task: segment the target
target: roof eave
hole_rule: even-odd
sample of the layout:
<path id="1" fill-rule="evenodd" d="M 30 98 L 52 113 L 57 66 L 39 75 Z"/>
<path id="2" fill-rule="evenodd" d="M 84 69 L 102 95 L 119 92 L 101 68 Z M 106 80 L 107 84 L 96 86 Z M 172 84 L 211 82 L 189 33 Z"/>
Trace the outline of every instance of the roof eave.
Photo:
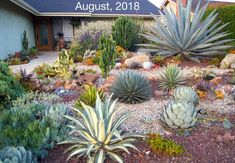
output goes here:
<path id="1" fill-rule="evenodd" d="M 11 2 L 15 4 L 29 12 L 35 15 L 39 15 L 39 12 L 31 6 L 27 4 L 27 3 L 22 0 L 10 0 Z"/>

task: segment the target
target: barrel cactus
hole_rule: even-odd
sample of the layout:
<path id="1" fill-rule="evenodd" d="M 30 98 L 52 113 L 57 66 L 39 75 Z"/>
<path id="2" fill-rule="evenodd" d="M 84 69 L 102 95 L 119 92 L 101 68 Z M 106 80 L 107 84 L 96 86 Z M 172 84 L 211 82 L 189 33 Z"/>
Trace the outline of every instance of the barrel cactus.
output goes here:
<path id="1" fill-rule="evenodd" d="M 117 75 L 116 76 L 117 80 L 116 81 L 113 85 L 111 89 L 111 91 L 113 94 L 113 98 L 116 99 L 118 98 L 120 102 L 122 102 L 132 104 L 140 103 L 146 101 L 150 98 L 152 94 L 151 87 L 149 82 L 145 77 L 144 75 L 136 71 L 130 70 L 125 71 L 121 72 Z"/>
<path id="2" fill-rule="evenodd" d="M 174 101 L 170 101 L 165 107 L 163 112 L 161 116 L 161 121 L 169 127 L 173 129 L 186 129 L 192 127 L 196 124 L 197 120 L 197 112 L 193 104 L 194 103 L 186 102 L 188 101 L 184 101 L 172 100 Z"/>
<path id="3" fill-rule="evenodd" d="M 0 150 L 0 162 L 3 163 L 35 163 L 37 162 L 35 158 L 34 159 L 31 151 L 26 151 L 24 147 L 5 147 L 4 149 Z"/>
<path id="4" fill-rule="evenodd" d="M 197 105 L 199 101 L 199 98 L 196 92 L 190 87 L 182 86 L 183 87 L 179 87 L 174 90 L 174 99 L 179 100 L 185 100 L 185 101 L 193 103 L 195 105 Z"/>

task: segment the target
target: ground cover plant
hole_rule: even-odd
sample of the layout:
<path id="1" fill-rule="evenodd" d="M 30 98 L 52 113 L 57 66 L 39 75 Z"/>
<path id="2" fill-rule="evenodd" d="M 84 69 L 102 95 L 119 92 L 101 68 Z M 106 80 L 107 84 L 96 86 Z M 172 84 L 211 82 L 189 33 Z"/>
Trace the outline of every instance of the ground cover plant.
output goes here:
<path id="1" fill-rule="evenodd" d="M 220 22 L 213 23 L 216 19 L 218 15 L 215 11 L 211 12 L 205 19 L 206 20 L 202 21 L 204 15 L 207 8 L 208 4 L 200 8 L 201 1 L 199 1 L 193 17 L 191 17 L 192 5 L 192 0 L 189 0 L 187 4 L 186 8 L 184 8 L 180 0 L 178 4 L 178 9 L 179 17 L 172 11 L 164 10 L 164 15 L 162 12 L 163 23 L 161 20 L 154 16 L 155 24 L 152 28 L 150 33 L 144 34 L 142 35 L 154 43 L 152 44 L 142 44 L 141 46 L 146 47 L 141 50 L 156 54 L 166 56 L 171 56 L 179 54 L 188 59 L 192 60 L 196 62 L 201 62 L 198 58 L 203 57 L 209 57 L 227 53 L 223 50 L 231 48 L 232 47 L 224 44 L 232 41 L 232 39 L 225 39 L 230 34 L 227 32 L 221 32 L 227 24 L 219 26 Z"/>

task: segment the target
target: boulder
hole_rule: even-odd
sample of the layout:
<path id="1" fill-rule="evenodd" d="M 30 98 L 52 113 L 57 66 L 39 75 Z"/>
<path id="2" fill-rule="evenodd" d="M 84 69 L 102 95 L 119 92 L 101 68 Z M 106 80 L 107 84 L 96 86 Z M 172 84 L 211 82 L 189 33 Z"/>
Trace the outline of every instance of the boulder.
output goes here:
<path id="1" fill-rule="evenodd" d="M 100 75 L 94 74 L 83 74 L 85 75 L 81 75 L 78 80 L 79 80 L 81 84 L 93 84 L 98 80 L 99 76 Z"/>
<path id="2" fill-rule="evenodd" d="M 222 60 L 220 64 L 220 68 L 230 68 L 232 64 L 234 67 L 235 61 L 235 54 L 227 54 L 223 60 Z"/>
<path id="3" fill-rule="evenodd" d="M 136 55 L 128 59 L 126 59 L 124 63 L 127 67 L 128 68 L 142 67 L 143 63 L 148 62 L 149 62 L 150 58 L 148 55 L 144 54 L 142 55 Z"/>

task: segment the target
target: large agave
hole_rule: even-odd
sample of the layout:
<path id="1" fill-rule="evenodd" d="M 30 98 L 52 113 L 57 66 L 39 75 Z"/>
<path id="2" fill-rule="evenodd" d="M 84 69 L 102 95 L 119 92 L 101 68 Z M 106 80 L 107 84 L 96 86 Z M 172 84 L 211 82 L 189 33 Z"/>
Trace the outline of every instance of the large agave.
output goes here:
<path id="1" fill-rule="evenodd" d="M 64 116 L 75 124 L 67 126 L 73 130 L 69 134 L 70 136 L 68 140 L 59 144 L 73 144 L 67 151 L 71 152 L 69 155 L 68 159 L 76 155 L 78 157 L 87 156 L 88 162 L 103 163 L 107 156 L 116 161 L 120 163 L 123 162 L 119 155 L 115 152 L 120 151 L 124 151 L 128 153 L 127 148 L 132 148 L 136 149 L 132 143 L 136 140 L 133 138 L 138 136 L 124 133 L 119 129 L 120 125 L 129 117 L 129 114 L 125 114 L 116 119 L 116 121 L 113 119 L 119 110 L 120 109 L 115 109 L 116 99 L 112 104 L 111 97 L 103 104 L 97 92 L 97 97 L 95 109 L 82 103 L 83 111 L 79 109 L 72 109 L 81 116 L 81 119 L 77 119 L 73 117 L 69 116 Z"/>
<path id="2" fill-rule="evenodd" d="M 183 7 L 181 0 L 179 0 L 178 7 L 177 5 L 179 16 L 174 13 L 172 9 L 168 10 L 164 7 L 164 13 L 161 13 L 161 19 L 157 18 L 157 16 L 153 16 L 155 20 L 155 26 L 150 29 L 151 32 L 144 35 L 143 36 L 155 44 L 141 44 L 142 48 L 141 50 L 155 53 L 159 55 L 170 56 L 178 54 L 182 54 L 184 57 L 194 61 L 199 62 L 198 57 L 212 56 L 226 53 L 225 49 L 231 48 L 223 44 L 227 43 L 233 40 L 224 38 L 230 34 L 227 32 L 221 32 L 227 24 L 220 26 L 220 22 L 214 23 L 216 19 L 218 14 L 214 11 L 207 17 L 203 21 L 203 17 L 207 8 L 208 4 L 202 7 L 201 6 L 201 0 L 199 0 L 195 11 L 193 16 L 193 18 L 191 14 L 192 8 L 192 0 L 188 0 L 186 8 Z"/>
<path id="3" fill-rule="evenodd" d="M 132 70 L 128 70 L 126 71 L 120 72 L 116 77 L 117 79 L 115 83 L 113 85 L 111 89 L 111 91 L 113 94 L 113 98 L 118 98 L 120 102 L 128 103 L 132 104 L 139 103 L 146 101 L 150 98 L 152 94 L 151 87 L 149 82 L 144 75 L 138 72 Z"/>
<path id="4" fill-rule="evenodd" d="M 163 90 L 168 90 L 166 91 L 173 89 L 186 83 L 186 81 L 184 77 L 181 68 L 174 64 L 170 64 L 168 65 L 164 68 L 162 73 L 160 75 L 161 79 L 159 85 Z"/>
<path id="5" fill-rule="evenodd" d="M 196 92 L 190 87 L 182 86 L 183 87 L 179 87 L 174 90 L 174 99 L 179 100 L 185 100 L 185 101 L 193 103 L 195 105 L 197 105 L 199 101 L 199 98 Z"/>
<path id="6" fill-rule="evenodd" d="M 6 147 L 1 150 L 0 151 L 0 162 L 3 163 L 35 163 L 37 162 L 35 158 L 33 158 L 33 155 L 31 151 L 26 151 L 24 147 L 20 147 L 20 146 L 18 147 Z"/>
<path id="7" fill-rule="evenodd" d="M 188 102 L 186 101 L 182 101 L 174 100 L 172 101 L 171 101 L 166 105 L 162 114 L 161 117 L 162 122 L 166 124 L 168 126 L 173 129 L 186 129 L 192 127 L 196 124 L 197 120 L 197 112 L 193 104 L 193 103 Z"/>

